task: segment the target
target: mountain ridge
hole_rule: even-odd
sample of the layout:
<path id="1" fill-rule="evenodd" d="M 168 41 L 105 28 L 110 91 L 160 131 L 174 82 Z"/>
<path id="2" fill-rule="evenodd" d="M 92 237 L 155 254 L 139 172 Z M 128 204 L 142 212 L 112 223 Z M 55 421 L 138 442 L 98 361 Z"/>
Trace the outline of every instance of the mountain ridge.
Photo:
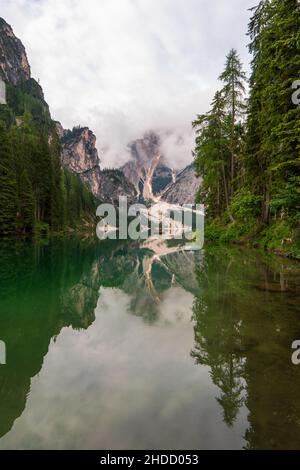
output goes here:
<path id="1" fill-rule="evenodd" d="M 101 161 L 96 144 L 96 135 L 87 127 L 75 126 L 72 130 L 64 129 L 60 122 L 53 120 L 41 86 L 31 75 L 31 71 L 25 48 L 21 40 L 16 37 L 11 26 L 0 17 L 0 77 L 6 83 L 7 93 L 7 105 L 1 105 L 0 112 L 0 119 L 4 120 L 8 126 L 24 124 L 24 116 L 29 112 L 33 121 L 37 127 L 48 134 L 49 146 L 53 140 L 53 133 L 57 134 L 61 148 L 60 154 L 61 166 L 76 175 L 99 201 L 116 203 L 118 196 L 127 196 L 130 202 L 146 201 L 156 201 L 161 197 L 173 201 L 179 202 L 175 192 L 186 196 L 186 190 L 180 189 L 180 181 L 184 184 L 184 179 L 177 180 L 176 173 L 167 162 L 161 149 L 161 142 L 158 134 L 151 130 L 127 145 L 131 155 L 127 162 L 119 168 L 106 171 L 101 170 Z M 196 194 L 191 194 L 192 199 Z"/>

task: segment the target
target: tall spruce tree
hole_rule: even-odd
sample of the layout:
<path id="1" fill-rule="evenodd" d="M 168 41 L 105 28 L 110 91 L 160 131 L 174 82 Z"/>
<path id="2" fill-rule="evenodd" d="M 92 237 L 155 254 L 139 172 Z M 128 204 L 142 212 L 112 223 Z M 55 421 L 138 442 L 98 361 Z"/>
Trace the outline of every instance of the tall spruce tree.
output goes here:
<path id="1" fill-rule="evenodd" d="M 295 0 L 264 0 L 255 8 L 249 25 L 250 51 L 253 55 L 249 105 L 247 145 L 247 176 L 254 192 L 262 198 L 261 218 L 265 223 L 270 220 L 271 208 L 284 214 L 289 212 L 288 196 L 292 184 L 299 192 L 300 144 L 300 108 L 293 104 L 291 98 L 293 81 L 299 78 L 300 62 L 300 49 L 299 45 L 300 17 L 299 2 Z"/>
<path id="2" fill-rule="evenodd" d="M 230 122 L 226 113 L 226 99 L 223 92 L 217 91 L 211 104 L 212 108 L 207 114 L 201 115 L 193 122 L 193 126 L 196 130 L 197 135 L 196 139 L 195 160 L 195 167 L 198 174 L 202 176 L 203 180 L 198 197 L 198 201 L 206 205 L 209 219 L 216 217 L 220 217 L 224 211 L 229 209 L 230 153 L 230 143 L 228 137 L 228 129 Z"/>
<path id="3" fill-rule="evenodd" d="M 54 129 L 51 134 L 50 149 L 52 168 L 51 195 L 51 225 L 54 230 L 58 230 L 63 228 L 64 224 L 64 205 L 63 182 L 63 175 L 61 165 L 61 145 L 56 130 Z"/>
<path id="4" fill-rule="evenodd" d="M 232 48 L 226 58 L 225 69 L 219 78 L 224 84 L 223 92 L 230 119 L 229 138 L 229 142 L 231 155 L 230 172 L 230 196 L 232 199 L 236 187 L 235 182 L 237 167 L 238 150 L 239 150 L 240 127 L 241 121 L 244 117 L 246 107 L 245 102 L 245 95 L 246 89 L 245 87 L 246 75 L 243 69 L 243 66 L 236 50 Z"/>
<path id="5" fill-rule="evenodd" d="M 300 63 L 300 2 L 296 0 L 261 0 L 257 6 L 252 9 L 252 16 L 249 23 L 250 51 L 252 55 L 252 71 L 250 79 L 250 94 L 247 104 L 246 127 L 243 120 L 244 107 L 245 75 L 235 50 L 231 51 L 227 57 L 225 70 L 219 78 L 225 83 L 221 93 L 223 99 L 222 114 L 217 113 L 215 104 L 209 114 L 198 117 L 194 124 L 197 129 L 195 163 L 197 171 L 203 178 L 203 193 L 198 194 L 206 205 L 209 218 L 221 219 L 222 225 L 227 225 L 228 217 L 237 224 L 224 227 L 220 231 L 225 234 L 225 239 L 256 236 L 260 231 L 262 244 L 271 248 L 275 247 L 293 256 L 300 256 L 300 106 L 295 105 L 292 100 L 293 82 L 299 79 Z M 220 178 L 222 167 L 224 178 Z M 217 132 L 218 128 L 222 130 L 221 134 Z M 222 119 L 215 119 L 219 115 Z"/>
<path id="6" fill-rule="evenodd" d="M 86 217 L 92 220 L 92 216 L 95 212 L 95 204 L 94 197 L 89 188 L 83 184 L 79 177 L 69 174 L 67 179 L 61 166 L 61 148 L 55 124 L 51 119 L 47 105 L 44 101 L 41 88 L 34 80 L 29 80 L 15 87 L 8 83 L 8 106 L 0 105 L 0 114 L 7 122 L 8 129 L 2 127 L 0 139 L 0 163 L 1 169 L 0 178 L 0 234 L 18 234 L 31 232 L 35 228 L 44 230 L 46 224 L 51 231 L 62 230 L 65 222 L 74 227 L 82 223 L 82 218 Z"/>
<path id="7" fill-rule="evenodd" d="M 7 131 L 3 123 L 0 121 L 0 235 L 5 235 L 13 233 L 16 229 L 17 203 L 17 188 L 15 172 L 12 149 L 9 140 Z"/>
<path id="8" fill-rule="evenodd" d="M 35 216 L 35 206 L 34 197 L 30 180 L 28 176 L 27 170 L 24 170 L 20 177 L 20 182 L 18 194 L 18 230 L 22 233 L 29 233 L 34 230 Z"/>

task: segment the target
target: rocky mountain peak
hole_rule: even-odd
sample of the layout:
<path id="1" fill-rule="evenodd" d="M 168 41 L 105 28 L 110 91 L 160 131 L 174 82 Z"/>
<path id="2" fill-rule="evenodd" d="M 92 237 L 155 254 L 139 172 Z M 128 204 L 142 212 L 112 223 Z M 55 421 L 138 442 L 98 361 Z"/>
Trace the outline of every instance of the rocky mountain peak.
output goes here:
<path id="1" fill-rule="evenodd" d="M 151 200 L 155 199 L 156 194 L 166 187 L 172 180 L 172 171 L 166 163 L 164 157 L 161 152 L 160 145 L 160 138 L 155 132 L 151 131 L 144 135 L 144 137 L 133 142 L 128 145 L 131 156 L 130 160 L 124 165 L 122 169 L 125 175 L 135 188 L 140 199 L 144 199 Z"/>
<path id="2" fill-rule="evenodd" d="M 195 165 L 191 164 L 177 174 L 175 181 L 170 184 L 163 192 L 161 195 L 161 200 L 166 202 L 170 204 L 195 204 L 196 195 L 198 191 L 201 184 L 201 179 L 197 178 L 195 171 L 194 166 Z"/>
<path id="3" fill-rule="evenodd" d="M 177 191 L 185 199 L 195 183 L 193 172 L 185 172 L 180 178 L 180 183 L 174 182 L 176 175 L 167 163 L 162 152 L 160 138 L 156 132 L 152 131 L 146 132 L 143 137 L 132 142 L 128 146 L 130 157 L 128 162 L 121 169 L 100 170 L 100 160 L 96 145 L 96 135 L 87 127 L 76 126 L 71 130 L 63 128 L 60 123 L 56 122 L 56 129 L 62 145 L 62 153 L 61 158 L 63 166 L 80 177 L 82 181 L 86 183 L 97 198 L 103 201 L 117 202 L 120 195 L 127 196 L 130 202 L 135 202 L 139 200 L 156 200 L 163 197 L 173 202 L 178 199 Z M 52 122 L 48 106 L 44 99 L 42 87 L 31 77 L 31 72 L 25 49 L 22 43 L 15 35 L 12 28 L 4 19 L 0 18 L 0 78 L 15 86 L 19 86 L 23 93 L 29 95 L 33 113 L 38 108 L 43 115 L 43 119 L 49 123 L 49 140 L 50 138 Z M 16 116 L 16 121 L 19 126 L 22 121 L 22 116 Z"/>
<path id="4" fill-rule="evenodd" d="M 59 133 L 63 147 L 63 163 L 70 167 L 72 171 L 79 174 L 100 165 L 100 161 L 96 145 L 96 137 L 88 127 L 75 127 L 71 130 L 64 130 L 61 125 L 57 124 L 58 133 Z"/>
<path id="5" fill-rule="evenodd" d="M 121 170 L 113 170 L 115 169 L 101 171 L 100 166 L 100 160 L 96 146 L 96 137 L 92 131 L 87 127 L 75 127 L 71 130 L 67 130 L 58 122 L 56 122 L 56 127 L 62 146 L 62 165 L 74 173 L 78 174 L 82 181 L 86 183 L 91 189 L 94 195 L 101 201 L 117 204 L 119 196 L 127 196 L 130 203 L 133 203 L 136 199 L 136 192 L 134 187 L 127 179 Z"/>
<path id="6" fill-rule="evenodd" d="M 89 185 L 94 195 L 97 196 L 99 191 L 100 181 L 100 160 L 96 146 L 96 138 L 92 131 L 87 127 L 74 127 L 72 130 L 64 129 L 58 121 L 56 124 L 56 128 L 62 144 L 62 163 L 64 167 L 77 174 L 80 175 L 81 179 Z"/>
<path id="7" fill-rule="evenodd" d="M 6 23 L 4 19 L 0 18 L 0 76 L 3 80 L 15 85 L 16 85 L 31 78 L 31 72 L 25 49 L 21 41 L 15 36 L 11 26 Z"/>

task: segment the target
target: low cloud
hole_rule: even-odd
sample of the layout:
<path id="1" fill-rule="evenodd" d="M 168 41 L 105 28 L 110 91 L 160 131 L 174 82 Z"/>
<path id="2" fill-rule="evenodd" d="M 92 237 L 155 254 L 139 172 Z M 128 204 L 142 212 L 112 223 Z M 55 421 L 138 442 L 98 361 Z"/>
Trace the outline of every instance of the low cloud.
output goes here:
<path id="1" fill-rule="evenodd" d="M 87 0 L 13 0 L 0 0 L 1 14 L 12 26 L 26 47 L 33 75 L 42 85 L 54 119 L 60 120 L 66 128 L 79 124 L 89 126 L 97 136 L 99 149 L 103 149 L 102 166 L 119 166 L 128 158 L 127 143 L 142 136 L 149 128 L 167 137 L 163 143 L 163 151 L 174 167 L 190 163 L 194 138 L 191 128 L 191 122 L 197 113 L 205 112 L 218 85 L 217 78 L 223 68 L 226 54 L 230 48 L 237 47 L 246 66 L 249 61 L 246 32 L 249 15 L 247 9 L 253 5 L 254 0 L 213 0 Z"/>

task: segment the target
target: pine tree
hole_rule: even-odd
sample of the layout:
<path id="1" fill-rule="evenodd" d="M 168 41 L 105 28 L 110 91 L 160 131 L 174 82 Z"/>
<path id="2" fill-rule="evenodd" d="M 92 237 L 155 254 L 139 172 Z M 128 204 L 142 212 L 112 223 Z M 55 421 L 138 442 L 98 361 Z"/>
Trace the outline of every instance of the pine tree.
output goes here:
<path id="1" fill-rule="evenodd" d="M 209 218 L 219 217 L 224 211 L 229 209 L 229 183 L 230 175 L 229 171 L 230 163 L 229 165 L 230 158 L 228 133 L 229 121 L 226 111 L 226 100 L 223 93 L 219 91 L 215 94 L 214 99 L 211 105 L 213 109 L 208 113 L 200 116 L 192 123 L 197 133 L 195 155 L 195 167 L 198 174 L 202 176 L 203 180 L 198 196 L 198 200 L 207 206 Z"/>
<path id="2" fill-rule="evenodd" d="M 12 150 L 9 141 L 7 131 L 3 123 L 0 122 L 0 235 L 5 235 L 13 233 L 16 228 L 17 198 L 17 191 L 16 176 L 15 174 Z"/>
<path id="3" fill-rule="evenodd" d="M 231 157 L 231 162 L 230 166 L 231 170 L 230 183 L 230 196 L 232 199 L 234 191 L 237 163 L 239 140 L 238 124 L 243 117 L 246 109 L 244 96 L 246 91 L 245 87 L 246 75 L 243 70 L 243 66 L 236 50 L 232 49 L 227 56 L 226 59 L 225 69 L 219 78 L 224 84 L 223 92 L 228 111 L 230 118 L 230 129 L 229 138 Z"/>
<path id="4" fill-rule="evenodd" d="M 35 219 L 39 222 L 44 222 L 50 225 L 51 223 L 51 197 L 52 175 L 52 168 L 50 151 L 46 136 L 42 134 L 34 134 L 31 142 L 30 143 L 31 148 L 30 151 L 30 163 L 29 165 L 33 191 L 34 191 L 36 212 Z"/>
<path id="5" fill-rule="evenodd" d="M 64 224 L 64 206 L 63 183 L 63 176 L 62 172 L 60 154 L 61 156 L 61 147 L 57 133 L 55 129 L 51 133 L 50 151 L 52 166 L 51 196 L 51 225 L 52 229 L 59 230 L 63 228 Z"/>
<path id="6" fill-rule="evenodd" d="M 195 164 L 197 171 L 203 178 L 203 192 L 200 196 L 207 207 L 209 218 L 220 218 L 227 223 L 229 215 L 231 222 L 237 222 L 238 227 L 235 233 L 238 237 L 242 234 L 251 236 L 265 228 L 265 224 L 270 225 L 270 237 L 272 238 L 273 225 L 278 221 L 283 223 L 281 233 L 291 233 L 289 240 L 298 250 L 297 231 L 300 227 L 300 108 L 292 102 L 292 83 L 299 78 L 300 62 L 300 3 L 296 0 L 262 0 L 252 11 L 252 16 L 249 24 L 250 50 L 253 56 L 246 126 L 243 119 L 244 110 L 245 75 L 236 51 L 232 50 L 227 57 L 225 70 L 219 78 L 225 83 L 220 95 L 216 95 L 211 112 L 197 118 L 194 125 L 197 129 Z M 281 247 L 284 241 L 275 234 L 276 241 Z"/>
<path id="7" fill-rule="evenodd" d="M 0 143 L 0 234 L 30 233 L 34 228 L 49 229 L 54 231 L 61 230 L 65 224 L 76 226 L 86 214 L 94 213 L 94 198 L 90 190 L 83 184 L 78 176 L 68 173 L 67 177 L 61 166 L 61 147 L 54 123 L 51 119 L 47 105 L 44 101 L 41 88 L 33 79 L 15 87 L 8 84 L 8 106 L 4 110 L 3 117 L 8 110 L 11 118 L 7 121 L 8 129 L 1 128 Z"/>
<path id="8" fill-rule="evenodd" d="M 34 197 L 30 180 L 28 176 L 27 170 L 24 170 L 21 175 L 20 180 L 20 185 L 18 195 L 19 204 L 18 217 L 18 229 L 23 233 L 28 233 L 32 232 L 34 228 L 35 218 L 35 208 Z"/>
<path id="9" fill-rule="evenodd" d="M 262 221 L 267 223 L 270 219 L 270 207 L 276 207 L 276 200 L 279 201 L 278 192 L 286 193 L 287 185 L 299 177 L 300 157 L 300 108 L 293 104 L 291 98 L 291 87 L 294 80 L 298 78 L 300 66 L 299 40 L 300 22 L 299 2 L 295 0 L 263 0 L 253 11 L 253 15 L 249 25 L 250 51 L 253 55 L 252 68 L 252 74 L 250 82 L 251 89 L 249 103 L 246 168 L 248 180 L 251 184 L 253 191 L 262 198 Z M 285 207 L 279 208 L 283 214 Z"/>

